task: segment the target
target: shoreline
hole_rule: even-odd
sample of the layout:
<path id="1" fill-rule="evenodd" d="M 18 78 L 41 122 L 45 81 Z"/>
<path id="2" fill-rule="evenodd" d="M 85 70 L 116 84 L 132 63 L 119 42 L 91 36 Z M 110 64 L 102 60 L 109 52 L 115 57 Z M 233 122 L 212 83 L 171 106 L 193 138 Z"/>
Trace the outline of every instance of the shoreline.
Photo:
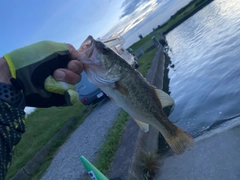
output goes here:
<path id="1" fill-rule="evenodd" d="M 202 3 L 202 4 L 197 7 L 191 12 L 178 21 L 169 28 L 162 33 L 165 35 L 167 34 L 181 24 L 189 18 L 195 14 L 199 11 L 203 9 L 203 8 L 215 0 L 209 0 Z M 171 20 L 170 18 L 167 22 L 167 23 L 171 21 Z M 185 12 L 184 10 L 183 12 Z"/>
<path id="2" fill-rule="evenodd" d="M 195 14 L 209 4 L 215 0 L 207 0 L 196 7 L 192 7 L 190 6 L 195 6 L 200 2 L 201 2 L 200 0 L 196 2 L 196 0 L 195 1 L 195 2 L 192 1 L 187 4 L 187 5 L 180 9 L 173 15 L 164 23 L 158 26 L 155 30 L 151 32 L 141 39 L 137 41 L 128 47 L 127 49 L 130 48 L 134 50 L 135 51 L 137 50 L 150 40 L 151 40 L 152 36 L 152 34 L 157 33 L 160 31 L 165 36 L 171 31 L 182 23 L 189 18 Z M 189 12 L 188 14 L 186 13 Z"/>

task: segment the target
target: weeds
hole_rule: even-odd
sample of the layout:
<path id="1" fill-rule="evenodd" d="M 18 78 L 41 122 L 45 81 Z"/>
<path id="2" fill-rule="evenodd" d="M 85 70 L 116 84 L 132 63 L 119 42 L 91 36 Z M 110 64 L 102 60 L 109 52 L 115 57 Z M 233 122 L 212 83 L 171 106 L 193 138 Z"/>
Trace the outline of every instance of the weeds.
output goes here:
<path id="1" fill-rule="evenodd" d="M 129 118 L 129 116 L 125 111 L 121 110 L 111 129 L 109 131 L 106 139 L 104 143 L 101 148 L 100 148 L 98 157 L 94 164 L 103 174 L 106 174 L 109 168 L 115 153 L 119 145 L 120 141 L 120 137 L 121 137 L 125 126 L 127 121 Z"/>
<path id="2" fill-rule="evenodd" d="M 141 163 L 140 161 L 140 166 L 143 172 L 143 175 L 146 180 L 153 180 L 154 177 L 157 171 L 160 167 L 159 166 L 159 161 L 158 163 L 159 157 L 159 156 L 153 153 L 149 152 L 143 152 L 142 154 Z"/>

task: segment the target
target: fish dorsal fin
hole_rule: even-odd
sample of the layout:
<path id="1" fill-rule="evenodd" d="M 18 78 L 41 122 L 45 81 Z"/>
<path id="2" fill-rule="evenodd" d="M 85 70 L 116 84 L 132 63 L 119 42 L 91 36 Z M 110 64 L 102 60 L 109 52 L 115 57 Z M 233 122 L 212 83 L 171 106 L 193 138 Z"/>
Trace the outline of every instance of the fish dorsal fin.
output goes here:
<path id="1" fill-rule="evenodd" d="M 139 126 L 142 131 L 147 132 L 149 131 L 149 124 L 144 123 L 136 119 L 133 120 L 139 125 Z"/>
<path id="2" fill-rule="evenodd" d="M 162 105 L 162 108 L 174 105 L 174 101 L 168 94 L 163 91 L 159 89 L 155 89 L 155 90 L 160 101 Z"/>

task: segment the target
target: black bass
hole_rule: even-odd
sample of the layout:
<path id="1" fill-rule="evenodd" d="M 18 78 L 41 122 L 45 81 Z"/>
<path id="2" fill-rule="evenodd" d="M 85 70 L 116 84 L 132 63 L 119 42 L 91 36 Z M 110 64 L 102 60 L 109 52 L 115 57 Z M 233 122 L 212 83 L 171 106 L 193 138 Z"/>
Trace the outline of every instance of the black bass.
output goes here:
<path id="1" fill-rule="evenodd" d="M 183 153 L 186 148 L 192 146 L 194 140 L 190 135 L 172 123 L 164 113 L 162 109 L 164 107 L 169 106 L 175 103 L 169 95 L 149 84 L 143 76 L 138 71 L 133 68 L 121 57 L 112 50 L 99 41 L 95 41 L 90 35 L 83 43 L 78 51 L 81 53 L 79 60 L 83 63 L 85 71 L 88 77 L 89 81 L 96 85 L 106 94 L 119 106 L 123 109 L 133 118 L 143 131 L 147 132 L 149 129 L 149 124 L 158 130 L 163 136 L 173 151 L 178 154 Z"/>

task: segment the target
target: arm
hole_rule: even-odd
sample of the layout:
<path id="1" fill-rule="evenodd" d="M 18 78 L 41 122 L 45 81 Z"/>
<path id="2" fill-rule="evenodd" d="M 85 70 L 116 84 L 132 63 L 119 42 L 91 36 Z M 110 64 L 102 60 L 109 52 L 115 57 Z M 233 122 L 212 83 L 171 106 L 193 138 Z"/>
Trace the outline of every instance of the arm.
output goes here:
<path id="1" fill-rule="evenodd" d="M 52 91 L 48 91 L 44 88 L 36 86 L 34 83 L 38 81 L 38 77 L 44 76 L 52 75 L 55 80 L 64 82 L 68 84 L 77 84 L 81 79 L 81 73 L 83 69 L 83 65 L 79 61 L 75 60 L 79 55 L 77 50 L 71 45 L 67 44 L 65 51 L 67 56 L 62 58 L 62 51 L 58 54 L 59 50 L 59 46 L 63 48 L 63 44 L 56 43 L 52 46 L 44 47 L 49 44 L 45 42 L 41 42 L 39 46 L 35 44 L 15 50 L 7 55 L 8 59 L 0 58 L 0 180 L 4 179 L 10 166 L 14 147 L 18 144 L 25 129 L 24 119 L 25 117 L 24 109 L 26 103 L 30 106 L 40 105 L 37 107 L 43 106 L 47 107 L 52 106 L 61 106 L 65 104 L 64 100 L 60 102 L 58 99 L 54 100 L 53 97 L 49 102 L 49 98 L 56 95 L 55 92 L 62 88 L 58 86 Z M 39 76 L 35 77 L 33 76 L 34 70 L 38 70 Z M 20 86 L 16 86 L 12 80 L 19 82 L 22 82 Z M 34 96 L 28 96 L 34 93 L 38 95 L 38 102 Z M 43 59 L 35 57 L 37 56 L 45 58 L 44 64 L 42 63 Z M 49 53 L 49 48 L 50 50 L 49 58 L 46 54 L 46 49 Z M 63 60 L 67 66 L 61 65 Z M 55 54 L 56 55 L 52 58 L 51 54 Z M 13 99 L 9 96 L 15 95 Z M 59 97 L 64 94 L 57 94 Z M 26 79 L 31 79 L 31 81 L 26 81 Z M 41 92 L 37 90 L 41 88 Z M 45 96 L 46 92 L 49 96 Z"/>
<path id="2" fill-rule="evenodd" d="M 14 94 L 17 96 L 19 100 L 15 102 L 10 102 L 12 101 L 8 99 L 4 100 L 3 101 L 1 97 L 0 104 L 0 179 L 4 179 L 4 177 L 5 177 L 9 167 L 12 159 L 13 149 L 16 144 L 20 141 L 21 137 L 25 130 L 24 120 L 25 114 L 23 110 L 25 105 L 24 102 L 24 97 L 22 93 L 11 85 L 10 80 L 11 76 L 7 65 L 4 59 L 5 58 L 0 58 L 0 92 L 1 96 L 5 96 L 6 95 L 4 89 L 7 89 L 11 88 Z"/>

